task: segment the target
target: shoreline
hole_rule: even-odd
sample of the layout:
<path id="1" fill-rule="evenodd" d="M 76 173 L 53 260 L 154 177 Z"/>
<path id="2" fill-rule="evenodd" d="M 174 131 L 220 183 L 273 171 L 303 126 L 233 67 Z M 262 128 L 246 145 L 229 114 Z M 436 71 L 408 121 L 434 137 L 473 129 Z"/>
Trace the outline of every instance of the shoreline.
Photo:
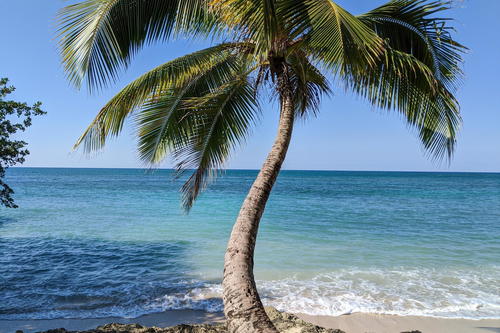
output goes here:
<path id="1" fill-rule="evenodd" d="M 442 333 L 446 332 L 461 333 L 500 333 L 500 319 L 474 319 L 452 318 L 446 318 L 422 316 L 408 316 L 368 313 L 354 313 L 338 316 L 324 316 L 301 314 L 296 314 L 299 318 L 312 324 L 328 328 L 337 328 L 349 333 L 397 333 L 418 330 L 424 333 Z"/>
<path id="2" fill-rule="evenodd" d="M 327 328 L 343 330 L 347 333 L 397 333 L 407 331 L 419 330 L 423 333 L 440 333 L 444 332 L 463 333 L 500 333 L 500 319 L 475 319 L 445 318 L 418 316 L 406 316 L 366 313 L 354 313 L 338 316 L 324 316 L 318 315 L 296 314 L 298 318 L 315 325 Z M 183 324 L 212 324 L 224 322 L 224 315 L 220 312 L 212 313 L 199 310 L 169 310 L 163 312 L 148 314 L 133 318 L 108 317 L 100 318 L 68 319 L 43 319 L 21 320 L 0 320 L 0 333 L 11 333 L 21 329 L 25 333 L 29 333 L 61 328 L 71 331 L 89 330 L 110 323 L 135 324 L 146 326 L 168 327 Z"/>
<path id="3" fill-rule="evenodd" d="M 89 330 L 110 323 L 135 324 L 139 324 L 143 326 L 150 326 L 165 327 L 174 326 L 182 324 L 210 324 L 219 323 L 224 321 L 224 317 L 223 313 L 219 312 L 214 313 L 201 310 L 169 310 L 167 311 L 147 314 L 132 318 L 115 317 L 89 318 L 35 319 L 22 320 L 24 319 L 4 320 L 0 319 L 0 333 L 12 333 L 17 330 L 21 330 L 25 333 L 44 331 L 59 328 L 64 328 L 69 331 L 80 330 Z"/>

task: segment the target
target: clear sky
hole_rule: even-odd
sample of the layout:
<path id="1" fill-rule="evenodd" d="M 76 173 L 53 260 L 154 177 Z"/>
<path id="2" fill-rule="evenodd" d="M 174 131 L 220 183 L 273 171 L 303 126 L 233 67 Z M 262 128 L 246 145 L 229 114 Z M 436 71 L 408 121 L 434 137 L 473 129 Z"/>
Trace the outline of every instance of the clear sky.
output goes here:
<path id="1" fill-rule="evenodd" d="M 471 49 L 465 57 L 465 82 L 458 95 L 462 108 L 464 122 L 455 156 L 450 166 L 433 162 L 426 158 L 416 137 L 396 113 L 374 110 L 363 101 L 353 96 L 346 96 L 342 90 L 336 91 L 333 97 L 324 100 L 319 117 L 298 123 L 284 168 L 291 169 L 346 170 L 500 171 L 500 104 L 498 100 L 500 92 L 500 39 L 498 35 L 500 31 L 500 0 L 465 0 L 447 14 L 456 19 L 457 39 Z M 96 95 L 91 95 L 84 89 L 78 91 L 66 81 L 57 51 L 55 18 L 57 11 L 69 2 L 60 0 L 0 0 L 0 18 L 2 33 L 0 44 L 0 77 L 8 77 L 18 89 L 13 98 L 31 102 L 40 100 L 48 114 L 36 120 L 24 137 L 29 143 L 31 154 L 24 166 L 63 167 L 142 167 L 137 158 L 132 128 L 128 127 L 118 139 L 112 141 L 103 152 L 91 157 L 72 151 L 72 145 L 93 118 L 101 106 L 122 87 L 145 71 L 173 58 L 206 46 L 200 42 L 189 42 L 182 40 L 143 49 L 134 60 L 131 67 L 121 76 L 117 84 Z M 277 106 L 264 104 L 264 117 L 245 146 L 235 151 L 226 167 L 252 169 L 259 168 L 274 138 L 277 121 Z M 386 2 L 378 0 L 338 0 L 340 4 L 356 15 Z M 163 167 L 172 166 L 168 160 Z"/>

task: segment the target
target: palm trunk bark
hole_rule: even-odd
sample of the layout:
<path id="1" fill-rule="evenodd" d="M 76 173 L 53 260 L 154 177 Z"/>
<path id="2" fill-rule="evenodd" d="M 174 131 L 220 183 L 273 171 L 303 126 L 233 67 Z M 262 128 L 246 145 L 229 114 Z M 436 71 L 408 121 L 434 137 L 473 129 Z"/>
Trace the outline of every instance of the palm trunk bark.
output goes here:
<path id="1" fill-rule="evenodd" d="M 256 239 L 260 220 L 273 186 L 277 178 L 288 149 L 292 134 L 294 119 L 294 108 L 291 93 L 281 95 L 281 106 L 278 133 L 273 146 L 267 157 L 242 206 L 230 237 L 225 255 L 223 289 L 224 311 L 226 316 L 229 333 L 274 333 L 278 332 L 266 314 L 258 293 L 254 279 L 253 270 L 254 263 L 253 259 Z"/>

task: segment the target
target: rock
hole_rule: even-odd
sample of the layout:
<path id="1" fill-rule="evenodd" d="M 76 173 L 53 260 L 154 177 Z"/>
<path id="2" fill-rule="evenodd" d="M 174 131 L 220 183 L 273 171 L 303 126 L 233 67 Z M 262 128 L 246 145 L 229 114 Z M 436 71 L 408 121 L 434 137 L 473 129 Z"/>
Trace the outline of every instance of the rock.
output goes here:
<path id="1" fill-rule="evenodd" d="M 181 325 L 167 328 L 151 327 L 145 327 L 138 324 L 124 324 L 113 323 L 100 326 L 95 329 L 87 331 L 81 331 L 69 332 L 62 328 L 60 329 L 50 330 L 42 333 L 227 333 L 226 325 L 222 324 Z M 328 329 L 319 327 L 301 320 L 296 316 L 292 314 L 281 312 L 271 307 L 266 307 L 266 312 L 280 333 L 346 333 L 337 329 Z M 416 332 L 408 332 L 411 333 L 418 333 Z"/>
<path id="2" fill-rule="evenodd" d="M 265 307 L 266 311 L 269 317 L 274 324 L 277 329 L 282 333 L 346 333 L 338 329 L 328 329 L 320 327 L 304 321 L 300 319 L 296 316 L 292 314 L 284 312 L 281 312 L 271 307 Z"/>
<path id="3" fill-rule="evenodd" d="M 181 325 L 170 328 L 168 328 L 164 331 L 161 333 L 226 333 L 227 331 L 226 327 L 222 324 L 218 324 L 214 325 L 202 324 L 204 325 Z"/>
<path id="4" fill-rule="evenodd" d="M 210 325 L 206 324 L 196 325 L 187 325 L 185 324 L 167 328 L 150 327 L 146 327 L 136 324 L 121 324 L 113 323 L 98 327 L 94 330 L 82 332 L 67 332 L 70 333 L 226 333 L 227 331 L 223 324 L 214 324 Z"/>

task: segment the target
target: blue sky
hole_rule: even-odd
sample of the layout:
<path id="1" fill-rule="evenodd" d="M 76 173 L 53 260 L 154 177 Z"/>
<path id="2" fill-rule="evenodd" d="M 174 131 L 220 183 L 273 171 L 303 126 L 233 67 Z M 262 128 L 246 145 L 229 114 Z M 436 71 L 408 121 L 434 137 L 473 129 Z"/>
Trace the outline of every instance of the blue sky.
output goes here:
<path id="1" fill-rule="evenodd" d="M 464 122 L 455 156 L 450 166 L 433 162 L 426 157 L 415 134 L 411 132 L 397 114 L 374 110 L 359 98 L 347 95 L 340 89 L 330 98 L 323 101 L 319 117 L 298 123 L 284 168 L 291 169 L 346 170 L 500 171 L 500 103 L 498 103 L 500 70 L 500 40 L 497 35 L 500 30 L 500 0 L 465 0 L 458 3 L 457 7 L 448 13 L 456 19 L 457 39 L 471 49 L 465 56 L 465 82 L 458 95 L 462 108 Z M 63 167 L 142 167 L 137 157 L 132 129 L 129 125 L 120 137 L 111 141 L 103 151 L 92 156 L 86 156 L 80 151 L 72 152 L 72 145 L 93 118 L 101 106 L 122 87 L 145 71 L 176 57 L 205 46 L 203 43 L 182 40 L 143 49 L 134 60 L 131 67 L 121 75 L 120 81 L 97 95 L 91 95 L 84 89 L 78 91 L 66 81 L 57 51 L 55 17 L 58 9 L 69 3 L 61 0 L 2 0 L 0 4 L 2 34 L 0 56 L 0 76 L 9 78 L 17 88 L 14 98 L 31 102 L 41 100 L 48 115 L 36 120 L 24 137 L 29 143 L 31 154 L 24 166 Z M 236 150 L 226 167 L 252 169 L 259 168 L 274 139 L 277 121 L 276 105 L 265 104 L 262 121 L 244 146 Z M 377 0 L 338 0 L 340 4 L 353 13 L 361 13 L 385 2 Z M 171 163 L 166 161 L 163 166 L 170 167 Z"/>

